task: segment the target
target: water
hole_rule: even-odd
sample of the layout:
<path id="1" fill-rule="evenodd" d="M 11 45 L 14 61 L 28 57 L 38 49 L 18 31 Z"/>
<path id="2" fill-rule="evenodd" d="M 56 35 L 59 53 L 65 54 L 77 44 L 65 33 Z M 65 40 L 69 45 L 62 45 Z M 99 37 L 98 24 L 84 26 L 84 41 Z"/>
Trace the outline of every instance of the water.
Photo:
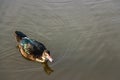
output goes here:
<path id="1" fill-rule="evenodd" d="M 120 22 L 120 0 L 0 0 L 0 37 L 1 35 L 0 42 L 0 79 L 3 80 L 34 80 L 41 80 L 39 79 L 46 80 L 120 80 L 120 51 L 120 26 L 119 28 Z M 50 50 L 52 55 L 55 60 L 55 63 L 49 63 L 49 66 L 55 71 L 51 75 L 47 75 L 43 69 L 42 65 L 39 63 L 32 62 L 25 59 L 21 56 L 19 52 L 16 48 L 16 43 L 13 34 L 15 30 L 21 31 L 27 34 L 31 38 L 35 39 L 45 44 L 48 49 Z"/>

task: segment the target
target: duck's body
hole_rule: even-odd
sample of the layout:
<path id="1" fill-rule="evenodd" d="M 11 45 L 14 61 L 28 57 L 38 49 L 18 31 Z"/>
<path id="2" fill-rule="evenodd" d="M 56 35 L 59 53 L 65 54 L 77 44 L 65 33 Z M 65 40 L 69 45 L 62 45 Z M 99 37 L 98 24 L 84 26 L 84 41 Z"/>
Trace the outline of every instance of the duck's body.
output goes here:
<path id="1" fill-rule="evenodd" d="M 23 33 L 19 31 L 15 31 L 15 37 L 18 43 L 18 47 L 22 55 L 26 58 L 34 61 L 41 62 L 45 62 L 47 58 L 51 63 L 53 60 L 50 55 L 50 54 L 46 48 L 43 44 L 35 40 L 29 38 Z"/>

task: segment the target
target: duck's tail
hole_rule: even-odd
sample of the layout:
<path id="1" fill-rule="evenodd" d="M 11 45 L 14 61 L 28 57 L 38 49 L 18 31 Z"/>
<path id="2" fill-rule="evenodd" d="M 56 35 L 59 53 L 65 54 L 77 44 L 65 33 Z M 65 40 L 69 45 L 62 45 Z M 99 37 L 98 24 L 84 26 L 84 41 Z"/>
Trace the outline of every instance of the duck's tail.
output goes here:
<path id="1" fill-rule="evenodd" d="M 19 31 L 15 31 L 15 33 L 14 31 L 15 37 L 18 43 L 19 42 L 20 42 L 21 39 L 25 37 L 27 37 L 23 32 Z"/>

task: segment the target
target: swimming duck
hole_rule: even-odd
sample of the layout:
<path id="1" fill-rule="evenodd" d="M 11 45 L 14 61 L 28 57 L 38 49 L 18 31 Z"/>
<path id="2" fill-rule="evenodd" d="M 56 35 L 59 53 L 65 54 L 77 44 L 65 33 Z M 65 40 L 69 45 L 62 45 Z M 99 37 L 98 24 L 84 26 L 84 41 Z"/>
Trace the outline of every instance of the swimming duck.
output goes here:
<path id="1" fill-rule="evenodd" d="M 33 39 L 31 39 L 24 34 L 24 33 L 20 31 L 16 31 L 14 32 L 16 40 L 17 41 L 19 50 L 23 57 L 24 57 L 30 60 L 40 62 L 44 62 L 48 60 L 48 61 L 53 62 L 53 60 L 51 56 L 50 55 L 50 51 L 48 50 L 47 49 L 43 44 Z"/>

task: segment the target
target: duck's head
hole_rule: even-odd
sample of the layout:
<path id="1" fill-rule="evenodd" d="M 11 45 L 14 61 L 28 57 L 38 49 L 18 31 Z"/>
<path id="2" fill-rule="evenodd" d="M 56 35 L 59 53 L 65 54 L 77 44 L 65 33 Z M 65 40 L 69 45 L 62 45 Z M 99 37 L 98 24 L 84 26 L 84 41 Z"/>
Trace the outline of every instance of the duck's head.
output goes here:
<path id="1" fill-rule="evenodd" d="M 42 55 L 42 58 L 45 60 L 50 60 L 48 61 L 53 62 L 53 58 L 50 56 L 50 51 L 46 50 L 45 49 Z"/>

